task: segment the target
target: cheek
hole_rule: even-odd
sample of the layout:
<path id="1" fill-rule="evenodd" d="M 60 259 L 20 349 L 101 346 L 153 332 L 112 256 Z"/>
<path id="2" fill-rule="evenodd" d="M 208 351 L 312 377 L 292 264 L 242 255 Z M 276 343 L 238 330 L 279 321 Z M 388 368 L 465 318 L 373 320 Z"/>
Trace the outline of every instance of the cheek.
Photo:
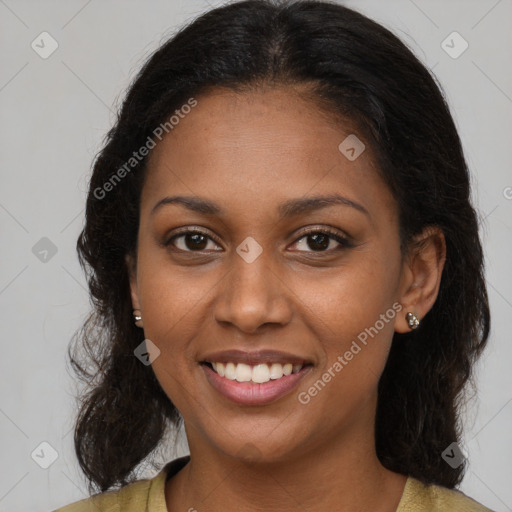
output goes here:
<path id="1" fill-rule="evenodd" d="M 296 294 L 318 320 L 319 324 L 323 324 L 327 332 L 334 336 L 338 333 L 348 334 L 355 336 L 366 328 L 371 326 L 393 305 L 399 280 L 399 263 L 394 259 L 381 258 L 375 257 L 371 254 L 354 254 L 346 264 L 340 267 L 322 275 L 306 273 L 295 276 L 293 280 L 297 285 Z"/>
<path id="2" fill-rule="evenodd" d="M 146 334 L 154 336 L 158 341 L 183 339 L 183 329 L 197 318 L 209 297 L 217 272 L 205 269 L 201 272 L 186 266 L 182 267 L 171 264 L 170 259 L 165 250 L 152 248 L 145 250 L 141 243 L 138 260 L 139 264 L 138 287 Z"/>
<path id="3" fill-rule="evenodd" d="M 189 412 L 191 387 L 186 383 L 194 378 L 197 364 L 193 350 L 193 341 L 201 324 L 201 300 L 204 300 L 204 288 L 197 286 L 180 276 L 176 269 L 168 270 L 169 266 L 164 264 L 152 264 L 147 260 L 148 266 L 141 273 L 139 286 L 142 306 L 145 337 L 151 340 L 160 349 L 160 354 L 152 363 L 152 369 L 163 390 L 180 412 Z"/>
<path id="4" fill-rule="evenodd" d="M 181 269 L 170 265 L 164 251 L 148 251 L 146 254 L 142 248 L 139 254 L 139 294 L 142 311 L 145 337 L 153 342 L 160 349 L 160 354 L 152 363 L 153 370 L 162 387 L 171 400 L 179 409 L 187 406 L 183 402 L 188 393 L 183 384 L 190 379 L 197 367 L 193 343 L 204 323 L 205 303 L 208 299 L 212 286 L 208 286 L 206 274 L 201 279 L 190 279 L 190 268 L 187 275 L 187 268 Z"/>
<path id="5" fill-rule="evenodd" d="M 336 273 L 322 279 L 311 280 L 305 279 L 301 283 L 304 318 L 309 318 L 309 326 L 315 337 L 321 341 L 322 358 L 321 365 L 322 371 L 333 373 L 338 377 L 343 374 L 343 378 L 337 378 L 334 387 L 341 393 L 359 388 L 370 388 L 376 385 L 385 365 L 393 336 L 397 309 L 401 309 L 401 305 L 395 301 L 395 292 L 399 275 L 399 258 L 376 258 L 371 255 L 361 255 L 354 258 L 354 263 L 348 264 Z"/>
<path id="6" fill-rule="evenodd" d="M 322 418 L 322 428 L 326 436 L 350 417 L 355 417 L 372 409 L 376 399 L 379 380 L 386 363 L 393 336 L 396 311 L 384 295 L 379 297 L 375 292 L 364 292 L 362 287 L 345 286 L 343 293 L 331 293 L 332 300 L 322 302 L 316 309 L 311 304 L 311 311 L 316 317 L 311 319 L 311 324 L 315 330 L 314 335 L 321 341 L 320 345 L 321 361 L 314 379 L 300 389 L 298 398 L 300 403 L 305 405 L 311 417 Z"/>

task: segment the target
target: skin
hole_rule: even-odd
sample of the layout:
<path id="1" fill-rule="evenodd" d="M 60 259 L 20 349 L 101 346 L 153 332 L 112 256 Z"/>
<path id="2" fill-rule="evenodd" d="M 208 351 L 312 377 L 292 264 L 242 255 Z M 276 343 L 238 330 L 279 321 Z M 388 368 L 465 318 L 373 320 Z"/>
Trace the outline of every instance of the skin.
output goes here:
<path id="1" fill-rule="evenodd" d="M 165 485 L 168 510 L 226 510 L 275 510 L 396 511 L 407 477 L 383 468 L 375 453 L 374 429 L 378 382 L 386 362 L 394 332 L 410 331 L 404 316 L 410 310 L 423 319 L 437 297 L 445 255 L 443 232 L 433 228 L 422 234 L 423 244 L 402 256 L 399 246 L 397 204 L 377 172 L 370 146 L 354 161 L 349 161 L 337 147 L 354 128 L 331 121 L 294 88 L 286 86 L 236 94 L 221 88 L 197 98 L 199 104 L 152 151 L 142 195 L 137 259 L 128 258 L 133 308 L 141 310 L 144 333 L 162 351 L 152 364 L 161 386 L 183 416 L 192 461 Z M 313 366 L 294 392 L 264 406 L 240 406 L 224 398 L 209 384 L 199 363 L 208 352 L 231 349 L 277 349 L 311 359 Z M 308 390 L 350 347 L 357 335 L 375 323 L 396 302 L 403 307 L 307 405 L 299 402 L 298 393 Z M 351 206 L 337 204 L 281 219 L 277 207 L 286 200 L 337 193 L 365 207 L 367 214 Z M 218 203 L 223 213 L 211 215 L 195 212 L 175 202 L 151 211 L 162 198 L 175 195 L 200 197 Z M 163 244 L 181 227 L 199 227 L 211 239 L 199 252 L 182 237 L 167 247 Z M 323 252 L 302 231 L 319 232 L 328 227 L 351 240 L 348 248 L 331 238 Z M 235 250 L 248 235 L 262 247 L 261 256 L 247 264 Z"/>

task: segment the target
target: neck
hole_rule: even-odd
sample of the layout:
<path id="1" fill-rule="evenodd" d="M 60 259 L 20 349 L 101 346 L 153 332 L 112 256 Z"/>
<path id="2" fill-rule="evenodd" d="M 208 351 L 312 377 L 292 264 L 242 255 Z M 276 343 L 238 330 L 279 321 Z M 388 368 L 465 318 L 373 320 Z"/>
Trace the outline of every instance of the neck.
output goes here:
<path id="1" fill-rule="evenodd" d="M 296 458 L 269 462 L 244 462 L 237 458 L 227 456 L 212 449 L 208 450 L 203 446 L 197 451 L 191 442 L 191 461 L 173 478 L 166 483 L 166 499 L 169 510 L 208 510 L 213 512 L 229 510 L 241 510 L 253 512 L 269 509 L 278 512 L 291 512 L 301 508 L 313 510 L 395 512 L 403 492 L 407 477 L 388 470 L 382 466 L 375 453 L 373 438 L 355 440 L 351 443 L 333 440 L 328 445 L 309 447 L 309 450 L 300 451 Z"/>

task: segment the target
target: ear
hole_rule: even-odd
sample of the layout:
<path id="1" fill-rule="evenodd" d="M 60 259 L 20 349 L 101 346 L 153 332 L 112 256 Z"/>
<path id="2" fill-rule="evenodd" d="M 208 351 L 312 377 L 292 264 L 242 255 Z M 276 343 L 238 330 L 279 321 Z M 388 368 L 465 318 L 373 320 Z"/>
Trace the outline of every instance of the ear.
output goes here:
<path id="1" fill-rule="evenodd" d="M 132 304 L 134 310 L 140 310 L 140 304 L 138 290 L 137 278 L 136 265 L 136 261 L 134 256 L 130 254 L 125 256 L 125 262 L 127 267 L 129 278 L 131 296 Z"/>
<path id="2" fill-rule="evenodd" d="M 421 320 L 428 312 L 436 301 L 441 281 L 442 273 L 446 258 L 446 246 L 444 234 L 441 229 L 435 226 L 428 226 L 420 235 L 416 236 L 409 249 L 403 264 L 399 301 L 403 307 L 395 323 L 395 332 L 402 333 L 412 331 L 406 320 L 406 314 L 411 311 Z"/>

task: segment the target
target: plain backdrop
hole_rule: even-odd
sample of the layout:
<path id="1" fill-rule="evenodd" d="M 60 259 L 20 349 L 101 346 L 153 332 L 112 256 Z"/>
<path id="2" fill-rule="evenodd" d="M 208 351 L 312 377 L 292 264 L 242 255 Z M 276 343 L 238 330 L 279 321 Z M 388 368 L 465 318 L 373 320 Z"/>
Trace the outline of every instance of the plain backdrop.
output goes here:
<path id="1" fill-rule="evenodd" d="M 66 349 L 73 332 L 79 327 L 89 307 L 84 279 L 76 257 L 75 242 L 83 223 L 85 195 L 93 159 L 114 119 L 115 109 L 134 75 L 153 50 L 183 24 L 218 2 L 199 0 L 133 1 L 109 0 L 28 1 L 0 0 L 0 173 L 0 216 L 1 236 L 0 303 L 2 338 L 0 368 L 2 383 L 0 395 L 0 511 L 48 511 L 86 496 L 85 480 L 78 467 L 72 444 L 75 381 L 66 368 Z M 345 2 L 395 31 L 436 74 L 446 94 L 462 138 L 473 179 L 475 205 L 479 211 L 487 264 L 487 279 L 492 315 L 492 330 L 489 345 L 477 369 L 478 392 L 464 418 L 465 434 L 462 448 L 471 463 L 460 489 L 497 512 L 512 511 L 512 347 L 511 338 L 512 296 L 511 261 L 512 245 L 512 184 L 511 161 L 512 127 L 512 0 L 362 0 Z M 164 457 L 165 461 L 187 452 L 183 440 L 175 449 L 171 445 Z M 41 57 L 57 46 L 48 58 Z"/>

